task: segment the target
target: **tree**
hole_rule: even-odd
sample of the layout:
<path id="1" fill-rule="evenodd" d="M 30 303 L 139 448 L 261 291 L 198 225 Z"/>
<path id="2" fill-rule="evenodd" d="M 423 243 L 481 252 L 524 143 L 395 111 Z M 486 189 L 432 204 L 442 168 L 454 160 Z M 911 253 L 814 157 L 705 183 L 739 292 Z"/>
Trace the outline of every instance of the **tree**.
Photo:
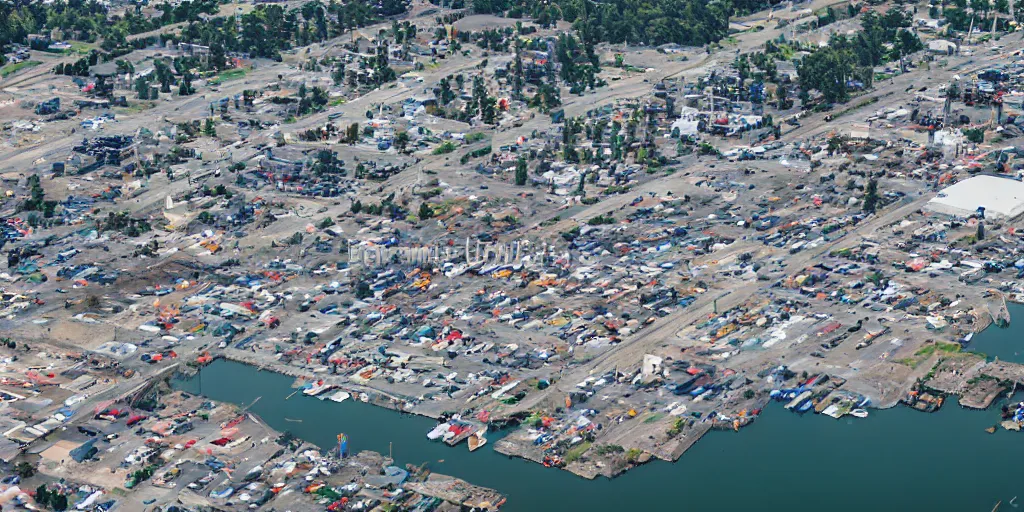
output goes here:
<path id="1" fill-rule="evenodd" d="M 781 110 L 788 109 L 790 105 L 788 99 L 788 91 L 786 87 L 782 85 L 780 85 L 776 88 L 775 95 L 777 102 L 777 107 Z"/>
<path id="2" fill-rule="evenodd" d="M 817 50 L 802 60 L 798 67 L 801 87 L 804 91 L 817 90 L 824 96 L 825 101 L 832 103 L 846 101 L 849 94 L 848 89 L 850 80 L 854 77 L 854 57 L 851 50 L 840 50 L 830 47 L 826 47 Z"/>
<path id="3" fill-rule="evenodd" d="M 521 157 L 516 161 L 515 176 L 515 184 L 518 186 L 523 186 L 527 183 L 528 177 L 528 172 L 526 160 Z"/>
<path id="4" fill-rule="evenodd" d="M 360 137 L 359 124 L 357 123 L 353 123 L 347 128 L 346 133 L 346 141 L 350 144 L 354 144 L 358 142 Z"/>
<path id="5" fill-rule="evenodd" d="M 192 84 L 192 76 L 190 72 L 186 71 L 184 75 L 183 75 L 179 84 L 179 90 L 178 92 L 180 96 L 188 96 L 194 94 L 195 90 Z"/>
<path id="6" fill-rule="evenodd" d="M 51 507 L 56 511 L 61 512 L 67 510 L 68 504 L 67 496 L 62 493 L 58 493 L 51 495 L 50 502 Z"/>
<path id="7" fill-rule="evenodd" d="M 869 180 L 863 201 L 863 211 L 869 214 L 874 213 L 877 209 L 879 198 L 877 187 L 877 180 L 873 178 Z"/>
<path id="8" fill-rule="evenodd" d="M 135 89 L 140 100 L 150 100 L 150 88 L 149 81 L 148 77 L 140 77 L 135 84 Z"/>
<path id="9" fill-rule="evenodd" d="M 396 134 L 394 142 L 395 147 L 401 152 L 404 152 L 406 149 L 410 140 L 410 137 L 407 131 L 401 131 Z"/>
<path id="10" fill-rule="evenodd" d="M 15 471 L 21 479 L 26 479 L 32 477 L 35 473 L 35 468 L 29 463 L 24 461 L 19 463 L 15 467 Z M 8 342 L 9 345 L 12 342 Z"/>
<path id="11" fill-rule="evenodd" d="M 433 217 L 433 211 L 430 207 L 426 201 L 420 204 L 418 215 L 420 220 L 425 220 Z"/>
<path id="12" fill-rule="evenodd" d="M 216 137 L 216 131 L 214 122 L 212 118 L 206 118 L 204 124 L 203 131 L 204 135 L 211 137 Z"/>
<path id="13" fill-rule="evenodd" d="M 962 130 L 963 134 L 969 142 L 977 144 L 984 142 L 984 128 L 973 128 Z"/>
<path id="14" fill-rule="evenodd" d="M 36 490 L 35 499 L 36 502 L 44 506 L 48 504 L 50 500 L 50 493 L 48 489 L 45 484 L 41 484 Z"/>

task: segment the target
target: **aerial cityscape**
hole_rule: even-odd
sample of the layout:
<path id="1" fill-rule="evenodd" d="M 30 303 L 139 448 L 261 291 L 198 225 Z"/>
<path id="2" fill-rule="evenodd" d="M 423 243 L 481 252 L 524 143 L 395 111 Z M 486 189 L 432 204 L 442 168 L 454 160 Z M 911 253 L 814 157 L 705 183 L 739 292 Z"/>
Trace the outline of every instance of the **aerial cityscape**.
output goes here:
<path id="1" fill-rule="evenodd" d="M 1024 456 L 1024 332 L 1016 333 L 1024 304 L 1024 39 L 1024 6 L 1009 0 L 858 1 L 646 0 L 0 0 L 0 247 L 7 256 L 0 275 L 0 510 L 196 512 L 214 511 L 755 510 L 1011 510 L 1024 493 L 1014 462 Z"/>

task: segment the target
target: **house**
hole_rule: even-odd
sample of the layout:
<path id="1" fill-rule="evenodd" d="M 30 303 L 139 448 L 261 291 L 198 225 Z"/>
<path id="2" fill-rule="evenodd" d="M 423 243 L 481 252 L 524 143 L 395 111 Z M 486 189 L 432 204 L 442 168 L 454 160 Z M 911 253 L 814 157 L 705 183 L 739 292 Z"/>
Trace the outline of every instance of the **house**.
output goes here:
<path id="1" fill-rule="evenodd" d="M 937 54 L 952 55 L 957 51 L 958 47 L 956 44 L 950 41 L 942 39 L 935 39 L 928 42 L 928 51 Z"/>

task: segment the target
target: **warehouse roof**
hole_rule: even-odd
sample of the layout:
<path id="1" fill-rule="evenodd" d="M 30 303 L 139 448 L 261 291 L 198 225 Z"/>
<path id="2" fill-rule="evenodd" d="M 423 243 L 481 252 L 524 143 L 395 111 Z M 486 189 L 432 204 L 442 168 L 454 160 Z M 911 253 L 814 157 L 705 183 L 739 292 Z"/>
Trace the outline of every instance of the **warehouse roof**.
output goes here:
<path id="1" fill-rule="evenodd" d="M 964 180 L 944 189 L 926 205 L 929 210 L 950 215 L 967 216 L 975 213 L 979 207 L 984 207 L 986 218 L 995 219 L 1015 218 L 1024 212 L 1024 183 L 1012 179 L 985 175 L 981 175 Z"/>

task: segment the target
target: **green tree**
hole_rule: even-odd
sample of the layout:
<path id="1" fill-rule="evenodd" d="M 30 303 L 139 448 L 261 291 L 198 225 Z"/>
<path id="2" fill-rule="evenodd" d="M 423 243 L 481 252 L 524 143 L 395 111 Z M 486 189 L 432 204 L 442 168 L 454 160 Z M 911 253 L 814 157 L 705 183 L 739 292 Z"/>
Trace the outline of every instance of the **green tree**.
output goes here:
<path id="1" fill-rule="evenodd" d="M 517 160 L 515 170 L 515 175 L 514 179 L 517 186 L 523 186 L 527 183 L 528 177 L 528 170 L 526 160 L 521 157 Z"/>
<path id="2" fill-rule="evenodd" d="M 877 210 L 879 199 L 877 187 L 877 179 L 871 178 L 867 185 L 863 202 L 863 211 L 869 214 L 873 213 Z"/>
<path id="3" fill-rule="evenodd" d="M 410 139 L 408 132 L 403 130 L 397 133 L 395 137 L 394 145 L 398 151 L 403 152 L 406 150 Z"/>
<path id="4" fill-rule="evenodd" d="M 433 217 L 433 211 L 431 207 L 430 207 L 426 201 L 420 204 L 418 215 L 420 220 L 425 220 Z"/>
<path id="5" fill-rule="evenodd" d="M 358 142 L 360 137 L 359 124 L 357 123 L 353 123 L 347 128 L 346 133 L 346 142 L 350 144 L 354 144 Z"/>
<path id="6" fill-rule="evenodd" d="M 849 95 L 848 86 L 849 81 L 854 77 L 854 57 L 851 50 L 840 50 L 830 47 L 826 47 L 817 50 L 802 60 L 798 67 L 798 72 L 802 89 L 806 91 L 813 90 L 818 90 L 827 102 L 832 103 L 846 101 Z"/>
<path id="7" fill-rule="evenodd" d="M 192 84 L 192 76 L 191 72 L 186 71 L 183 75 L 179 83 L 179 87 L 178 94 L 181 96 L 188 96 L 194 94 L 195 90 Z"/>
<path id="8" fill-rule="evenodd" d="M 67 510 L 68 506 L 68 501 L 67 496 L 62 493 L 58 493 L 51 495 L 50 502 L 51 507 L 57 512 L 61 512 Z"/>
<path id="9" fill-rule="evenodd" d="M 45 506 L 49 504 L 50 498 L 50 492 L 45 484 L 41 484 L 41 485 L 37 487 L 35 497 L 36 502 Z"/>
<path id="10" fill-rule="evenodd" d="M 23 461 L 18 463 L 15 467 L 15 471 L 21 479 L 26 479 L 32 477 L 35 473 L 35 468 L 32 464 Z M 8 345 L 13 342 L 8 339 Z"/>
<path id="11" fill-rule="evenodd" d="M 203 133 L 207 136 L 212 137 L 216 136 L 216 130 L 214 122 L 212 118 L 206 118 L 204 122 Z"/>

